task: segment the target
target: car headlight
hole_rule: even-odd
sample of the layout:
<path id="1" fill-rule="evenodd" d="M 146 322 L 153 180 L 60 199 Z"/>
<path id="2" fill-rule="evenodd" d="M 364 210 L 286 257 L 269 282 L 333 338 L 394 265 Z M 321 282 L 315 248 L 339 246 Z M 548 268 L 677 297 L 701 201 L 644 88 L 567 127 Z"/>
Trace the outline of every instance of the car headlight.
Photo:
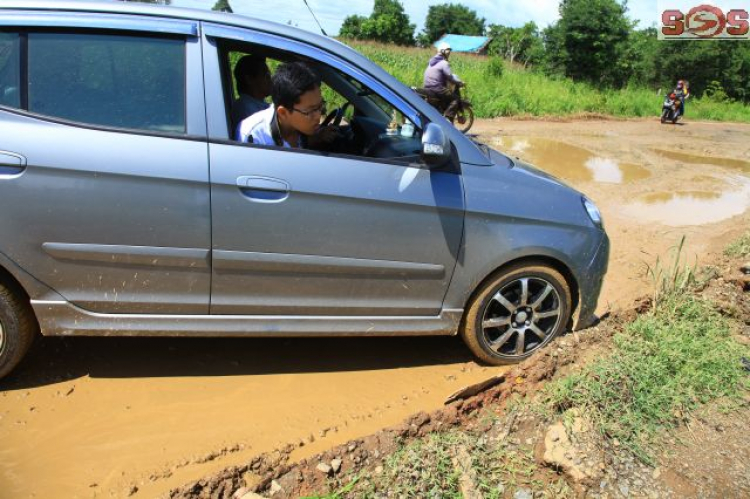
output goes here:
<path id="1" fill-rule="evenodd" d="M 602 218 L 601 213 L 595 204 L 590 200 L 584 197 L 583 196 L 582 201 L 585 209 L 594 224 L 598 227 L 603 228 L 603 222 Z"/>

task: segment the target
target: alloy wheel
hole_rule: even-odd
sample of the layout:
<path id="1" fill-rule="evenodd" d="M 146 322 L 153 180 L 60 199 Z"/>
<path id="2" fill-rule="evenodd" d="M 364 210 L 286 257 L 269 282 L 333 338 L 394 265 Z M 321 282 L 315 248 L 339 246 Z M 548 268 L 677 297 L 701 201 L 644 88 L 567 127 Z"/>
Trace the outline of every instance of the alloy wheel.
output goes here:
<path id="1" fill-rule="evenodd" d="M 544 344 L 549 335 L 553 334 L 562 319 L 562 306 L 559 293 L 553 285 L 544 279 L 536 277 L 523 277 L 515 280 L 501 287 L 488 302 L 484 310 L 481 327 L 486 345 L 497 354 L 510 357 L 524 356 Z"/>

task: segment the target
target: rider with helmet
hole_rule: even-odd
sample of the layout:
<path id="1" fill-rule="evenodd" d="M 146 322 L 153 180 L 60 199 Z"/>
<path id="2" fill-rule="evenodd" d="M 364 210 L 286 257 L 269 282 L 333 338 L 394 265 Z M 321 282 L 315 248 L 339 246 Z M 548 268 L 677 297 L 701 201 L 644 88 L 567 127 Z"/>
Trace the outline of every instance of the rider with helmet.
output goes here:
<path id="1" fill-rule="evenodd" d="M 684 116 L 685 110 L 685 101 L 690 95 L 688 87 L 686 82 L 682 80 L 679 80 L 675 89 L 673 92 L 675 94 L 676 98 L 680 100 L 680 116 Z"/>
<path id="2" fill-rule="evenodd" d="M 424 74 L 424 81 L 423 85 L 424 89 L 434 96 L 440 99 L 442 107 L 446 109 L 444 115 L 450 120 L 455 118 L 458 101 L 453 91 L 447 87 L 451 83 L 460 86 L 464 85 L 459 78 L 455 75 L 452 72 L 449 60 L 452 49 L 450 45 L 445 42 L 441 42 L 437 48 L 438 52 L 429 62 Z"/>

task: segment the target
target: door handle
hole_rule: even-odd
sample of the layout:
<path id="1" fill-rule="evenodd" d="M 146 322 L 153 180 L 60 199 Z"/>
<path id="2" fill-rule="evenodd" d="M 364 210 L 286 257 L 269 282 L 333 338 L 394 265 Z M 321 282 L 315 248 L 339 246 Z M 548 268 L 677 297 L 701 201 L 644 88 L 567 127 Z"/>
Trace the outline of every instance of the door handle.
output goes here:
<path id="1" fill-rule="evenodd" d="M 237 179 L 237 185 L 244 196 L 252 201 L 256 202 L 275 203 L 284 201 L 289 197 L 290 189 L 290 185 L 285 181 L 268 177 L 250 176 L 242 176 Z"/>
<path id="2" fill-rule="evenodd" d="M 4 179 L 16 177 L 25 171 L 27 162 L 25 157 L 16 153 L 5 151 L 0 151 L 0 179 Z"/>

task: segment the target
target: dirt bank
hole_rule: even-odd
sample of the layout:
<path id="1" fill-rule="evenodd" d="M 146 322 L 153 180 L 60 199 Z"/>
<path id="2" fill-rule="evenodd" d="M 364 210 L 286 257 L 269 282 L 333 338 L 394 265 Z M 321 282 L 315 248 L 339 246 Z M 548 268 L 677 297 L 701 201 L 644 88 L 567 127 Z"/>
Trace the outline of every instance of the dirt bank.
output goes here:
<path id="1" fill-rule="evenodd" d="M 402 421 L 407 415 L 438 409 L 447 395 L 461 387 L 508 370 L 476 366 L 458 339 L 247 340 L 46 339 L 38 344 L 16 376 L 0 383 L 0 497 L 155 497 L 192 480 L 289 444 L 295 445 L 294 461 Z M 687 234 L 689 254 L 705 261 L 748 226 L 750 198 L 746 188 L 750 170 L 743 163 L 705 164 L 692 157 L 675 157 L 670 151 L 750 160 L 750 126 L 691 123 L 681 127 L 662 126 L 652 121 L 577 121 L 565 123 L 498 120 L 478 122 L 477 131 L 491 144 L 554 170 L 545 158 L 569 161 L 560 175 L 599 204 L 614 247 L 599 311 L 627 303 L 646 289 L 645 266 Z M 574 146 L 563 151 L 553 140 Z"/>

